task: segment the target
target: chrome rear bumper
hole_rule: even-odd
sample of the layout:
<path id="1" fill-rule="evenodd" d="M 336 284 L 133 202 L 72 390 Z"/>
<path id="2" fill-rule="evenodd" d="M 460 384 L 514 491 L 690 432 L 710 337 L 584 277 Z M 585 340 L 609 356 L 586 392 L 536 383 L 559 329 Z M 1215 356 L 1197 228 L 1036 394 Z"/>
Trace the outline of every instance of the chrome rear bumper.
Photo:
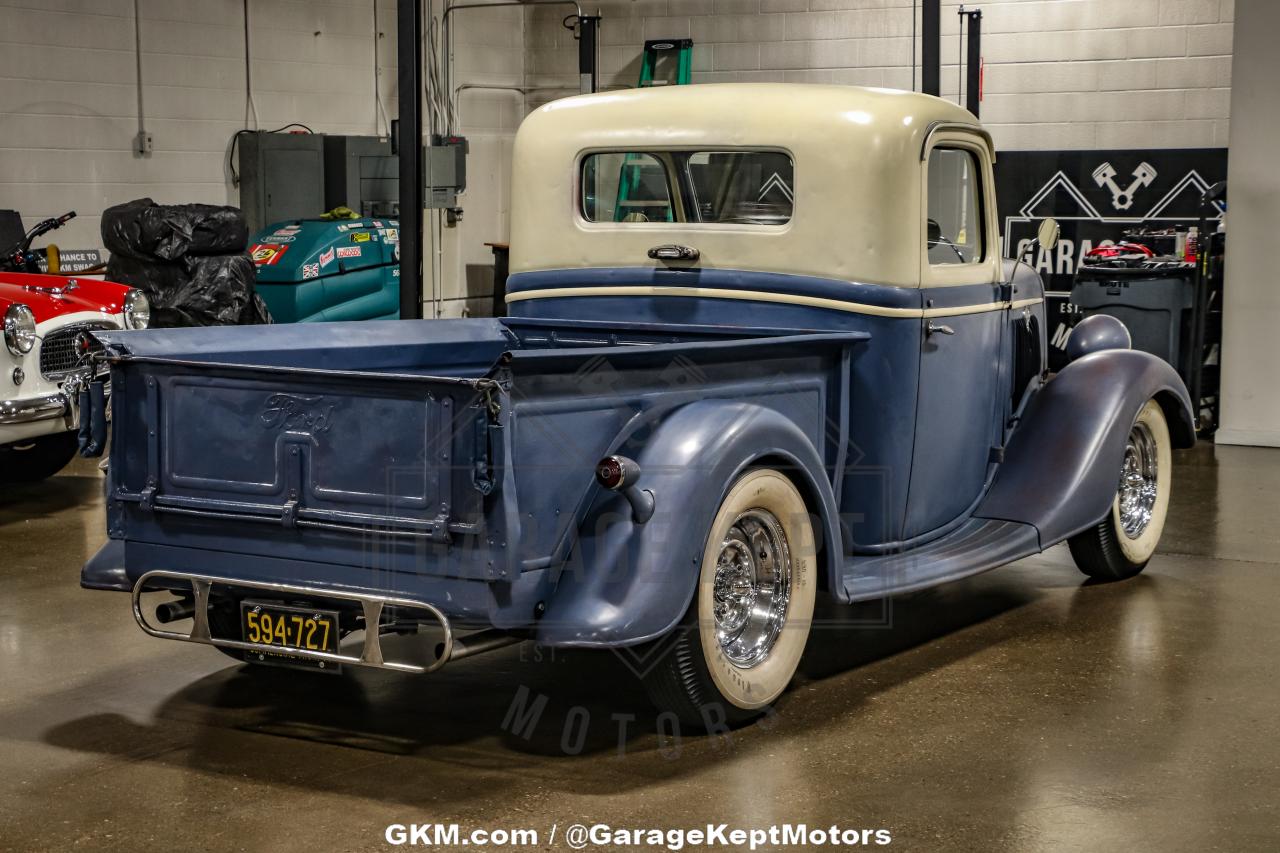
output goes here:
<path id="1" fill-rule="evenodd" d="M 135 618 L 144 632 L 154 637 L 197 643 L 252 652 L 294 655 L 305 659 L 394 670 L 402 673 L 421 674 L 437 670 L 454 657 L 454 635 L 449 619 L 435 606 L 421 601 L 283 583 L 261 582 L 158 570 L 143 574 L 132 587 L 132 605 Z M 211 637 L 208 610 L 211 591 L 215 585 L 301 596 L 309 599 L 350 601 L 360 604 L 366 625 L 376 626 L 373 631 L 366 630 L 362 651 L 358 656 L 353 655 Z M 384 659 L 378 627 L 384 608 L 423 611 L 440 624 L 444 633 L 443 641 L 437 646 L 435 661 L 426 666 Z M 190 633 L 160 629 L 150 624 L 143 613 L 141 598 L 144 591 L 172 590 L 171 586 L 153 586 L 156 581 L 189 583 L 194 597 L 194 623 Z"/>

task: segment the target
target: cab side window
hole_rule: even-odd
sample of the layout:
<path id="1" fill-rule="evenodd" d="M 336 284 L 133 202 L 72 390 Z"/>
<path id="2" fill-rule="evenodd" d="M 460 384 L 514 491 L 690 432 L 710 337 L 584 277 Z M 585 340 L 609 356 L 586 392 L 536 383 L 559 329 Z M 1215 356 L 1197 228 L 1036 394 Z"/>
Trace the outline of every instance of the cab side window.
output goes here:
<path id="1" fill-rule="evenodd" d="M 927 222 L 926 247 L 930 265 L 958 265 L 979 263 L 984 259 L 986 250 L 983 211 L 983 196 L 982 173 L 976 156 L 968 149 L 937 147 L 930 152 L 927 174 Z"/>
<path id="2" fill-rule="evenodd" d="M 614 222 L 619 223 L 678 222 L 689 225 L 710 223 L 755 226 L 779 226 L 791 221 L 794 205 L 794 164 L 791 155 L 781 150 L 738 150 L 601 152 L 589 154 L 582 160 L 580 210 L 583 220 L 594 223 Z"/>
<path id="3" fill-rule="evenodd" d="M 692 199 L 690 221 L 758 225 L 781 225 L 791 220 L 794 204 L 794 165 L 789 154 L 773 151 L 697 151 L 686 155 L 676 154 L 677 159 L 683 157 Z"/>
<path id="4" fill-rule="evenodd" d="M 581 211 L 587 222 L 673 222 L 673 209 L 666 166 L 654 155 L 641 152 L 610 152 L 590 155 L 583 161 Z"/>

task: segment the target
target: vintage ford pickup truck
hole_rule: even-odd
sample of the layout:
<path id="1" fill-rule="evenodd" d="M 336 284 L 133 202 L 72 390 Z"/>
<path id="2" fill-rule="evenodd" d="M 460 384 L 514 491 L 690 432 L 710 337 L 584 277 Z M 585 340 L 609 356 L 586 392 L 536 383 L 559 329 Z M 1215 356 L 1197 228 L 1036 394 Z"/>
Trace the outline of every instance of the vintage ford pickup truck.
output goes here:
<path id="1" fill-rule="evenodd" d="M 241 659 L 322 666 L 367 665 L 419 673 L 523 637 L 555 647 L 653 647 L 644 677 L 655 701 L 688 722 L 750 719 L 783 693 L 809 639 L 816 594 L 851 603 L 919 589 L 999 566 L 1068 540 L 1079 568 L 1095 578 L 1120 579 L 1143 569 L 1161 536 L 1171 485 L 1171 449 L 1195 441 L 1188 392 L 1169 365 L 1128 347 L 1124 327 L 1105 317 L 1075 330 L 1071 363 L 1054 377 L 1046 372 L 1042 281 L 1027 265 L 1001 259 L 989 136 L 967 111 L 927 95 L 850 87 L 753 84 L 675 87 L 573 97 L 541 107 L 522 124 L 515 147 L 509 318 L 103 333 L 114 392 L 107 510 L 110 541 L 82 570 L 84 587 L 131 592 L 135 617 L 149 635 L 213 645 Z"/>

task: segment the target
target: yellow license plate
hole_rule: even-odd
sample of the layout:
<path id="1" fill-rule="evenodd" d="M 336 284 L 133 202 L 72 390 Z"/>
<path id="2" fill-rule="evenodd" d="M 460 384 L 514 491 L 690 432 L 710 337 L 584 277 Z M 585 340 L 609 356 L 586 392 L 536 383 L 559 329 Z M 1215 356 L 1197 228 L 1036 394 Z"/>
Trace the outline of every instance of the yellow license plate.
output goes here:
<path id="1" fill-rule="evenodd" d="M 338 652 L 339 624 L 337 611 L 327 611 L 250 601 L 241 603 L 242 638 L 247 642 L 256 643 L 282 648 L 280 652 L 268 651 L 245 651 L 246 659 L 255 662 L 337 671 L 341 664 L 289 654 L 290 650 Z"/>

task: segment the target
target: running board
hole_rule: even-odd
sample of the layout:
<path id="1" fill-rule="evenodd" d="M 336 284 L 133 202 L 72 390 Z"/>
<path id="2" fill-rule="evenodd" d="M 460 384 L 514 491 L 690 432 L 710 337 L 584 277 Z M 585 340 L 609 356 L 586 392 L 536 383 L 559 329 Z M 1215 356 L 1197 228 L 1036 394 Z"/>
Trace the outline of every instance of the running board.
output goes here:
<path id="1" fill-rule="evenodd" d="M 1034 526 L 1017 522 L 973 518 L 942 538 L 908 551 L 884 555 L 847 557 L 839 586 L 842 601 L 850 602 L 873 599 L 918 590 L 992 569 L 1040 552 L 1038 532 Z"/>

